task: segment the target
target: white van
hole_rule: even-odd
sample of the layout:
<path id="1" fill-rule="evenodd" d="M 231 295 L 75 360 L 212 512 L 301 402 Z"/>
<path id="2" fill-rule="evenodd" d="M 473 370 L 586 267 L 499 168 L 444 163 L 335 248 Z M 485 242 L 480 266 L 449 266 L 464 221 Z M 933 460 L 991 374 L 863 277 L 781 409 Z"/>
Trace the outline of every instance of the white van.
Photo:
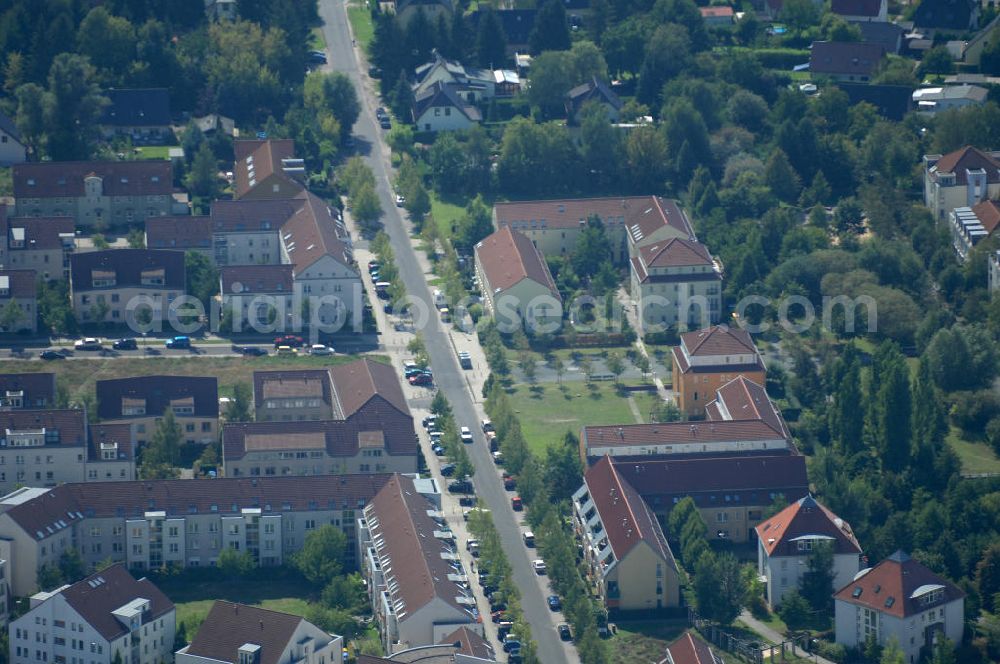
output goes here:
<path id="1" fill-rule="evenodd" d="M 523 539 L 526 547 L 531 548 L 535 548 L 535 537 L 532 531 L 528 530 L 523 533 Z"/>

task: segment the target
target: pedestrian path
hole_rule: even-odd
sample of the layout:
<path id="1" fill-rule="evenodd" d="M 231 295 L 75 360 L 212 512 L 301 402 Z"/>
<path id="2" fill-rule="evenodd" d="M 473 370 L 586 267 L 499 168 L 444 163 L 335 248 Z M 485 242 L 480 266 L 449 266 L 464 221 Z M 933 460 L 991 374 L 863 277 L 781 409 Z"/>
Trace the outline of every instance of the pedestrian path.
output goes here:
<path id="1" fill-rule="evenodd" d="M 783 635 L 757 619 L 747 610 L 743 610 L 738 619 L 760 636 L 775 644 L 780 644 L 788 639 Z M 796 656 L 804 658 L 817 664 L 834 664 L 834 663 L 814 653 L 807 653 L 796 645 L 793 650 Z"/>

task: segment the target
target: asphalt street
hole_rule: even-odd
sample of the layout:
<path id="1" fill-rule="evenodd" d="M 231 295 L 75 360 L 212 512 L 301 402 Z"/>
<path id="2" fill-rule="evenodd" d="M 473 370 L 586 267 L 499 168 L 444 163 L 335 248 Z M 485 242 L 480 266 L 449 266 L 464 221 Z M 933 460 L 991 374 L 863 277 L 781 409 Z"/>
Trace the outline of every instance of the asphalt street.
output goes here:
<path id="1" fill-rule="evenodd" d="M 496 472 L 481 428 L 477 426 L 480 416 L 471 397 L 449 337 L 436 317 L 432 318 L 423 335 L 438 387 L 449 399 L 459 425 L 469 426 L 475 434 L 475 443 L 469 447 L 469 455 L 476 468 L 475 484 L 478 497 L 491 511 L 513 571 L 513 580 L 522 592 L 521 601 L 526 620 L 533 628 L 533 637 L 537 644 L 539 661 L 549 664 L 580 661 L 572 645 L 562 643 L 552 625 L 552 618 L 546 603 L 546 589 L 530 565 L 536 551 L 526 549 L 522 543 L 518 518 L 510 507 L 510 499 Z M 377 105 L 361 75 L 359 56 L 353 49 L 346 7 L 343 0 L 320 0 L 320 11 L 329 59 L 329 68 L 348 74 L 362 98 L 362 113 L 354 129 L 357 149 L 373 170 L 377 184 L 377 192 L 384 212 L 383 221 L 385 232 L 389 235 L 398 268 L 409 295 L 427 303 L 430 310 L 434 310 L 431 295 L 399 209 L 395 205 L 391 185 L 390 155 L 374 117 L 374 110 Z"/>

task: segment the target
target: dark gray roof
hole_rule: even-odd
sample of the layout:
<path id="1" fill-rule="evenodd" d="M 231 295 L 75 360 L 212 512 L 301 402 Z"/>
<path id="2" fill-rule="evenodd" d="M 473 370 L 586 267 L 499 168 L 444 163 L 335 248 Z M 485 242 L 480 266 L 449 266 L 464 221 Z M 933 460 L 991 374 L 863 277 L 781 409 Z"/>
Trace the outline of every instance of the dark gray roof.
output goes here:
<path id="1" fill-rule="evenodd" d="M 472 122 L 478 122 L 482 119 L 479 110 L 465 103 L 458 95 L 452 86 L 439 81 L 418 95 L 415 101 L 413 111 L 413 118 L 416 123 L 427 109 L 439 106 L 443 107 L 448 106 L 455 108 Z"/>
<path id="2" fill-rule="evenodd" d="M 162 416 L 173 401 L 191 399 L 194 410 L 192 417 L 217 418 L 219 413 L 218 401 L 217 378 L 213 376 L 207 377 L 155 375 L 146 375 L 117 379 L 101 380 L 97 381 L 95 390 L 98 401 L 98 412 L 100 419 L 112 419 L 130 416 L 123 415 L 122 404 L 124 399 L 144 399 L 146 416 Z"/>
<path id="3" fill-rule="evenodd" d="M 587 101 L 594 100 L 598 101 L 602 103 L 607 103 L 617 110 L 621 108 L 623 104 L 617 95 L 602 81 L 594 76 L 591 81 L 580 85 L 570 90 L 567 94 L 567 102 L 571 108 L 570 112 L 574 113 L 582 107 Z"/>
<path id="4" fill-rule="evenodd" d="M 0 131 L 2 131 L 10 136 L 20 143 L 22 140 L 18 131 L 15 123 L 12 118 L 11 118 L 4 113 L 0 111 Z"/>
<path id="5" fill-rule="evenodd" d="M 142 284 L 142 273 L 147 270 L 156 270 L 160 269 L 164 270 L 163 283 L 156 288 L 184 291 L 186 281 L 184 252 L 180 251 L 149 249 L 114 249 L 110 250 L 76 253 L 70 255 L 72 289 L 77 292 L 94 289 L 92 280 L 94 271 L 114 271 L 116 280 L 114 288 L 149 286 Z"/>
<path id="6" fill-rule="evenodd" d="M 150 619 L 155 619 L 174 610 L 174 605 L 153 583 L 146 579 L 136 580 L 129 572 L 124 564 L 119 563 L 86 578 L 65 589 L 60 593 L 68 604 L 89 624 L 107 640 L 111 641 L 127 633 L 129 629 L 111 613 L 136 599 L 145 599 L 150 601 Z"/>
<path id="7" fill-rule="evenodd" d="M 105 107 L 100 124 L 112 126 L 131 127 L 151 126 L 157 127 L 170 125 L 170 107 L 169 94 L 167 88 L 145 88 L 143 89 L 110 89 L 105 92 L 111 103 Z"/>

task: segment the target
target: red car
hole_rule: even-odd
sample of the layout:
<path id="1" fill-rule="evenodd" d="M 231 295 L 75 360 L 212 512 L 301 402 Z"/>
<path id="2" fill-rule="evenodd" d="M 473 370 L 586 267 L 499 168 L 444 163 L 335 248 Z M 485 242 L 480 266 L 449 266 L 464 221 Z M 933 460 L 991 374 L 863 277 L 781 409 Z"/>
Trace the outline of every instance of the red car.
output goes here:
<path id="1" fill-rule="evenodd" d="M 302 337 L 294 335 L 283 335 L 274 339 L 274 347 L 277 348 L 280 346 L 287 346 L 291 348 L 299 348 L 303 346 L 304 340 Z"/>
<path id="2" fill-rule="evenodd" d="M 504 489 L 508 491 L 513 491 L 516 487 L 516 477 L 510 475 L 504 474 L 503 479 Z"/>
<path id="3" fill-rule="evenodd" d="M 521 498 L 518 496 L 514 496 L 511 500 L 512 509 L 515 511 L 522 511 L 523 507 Z"/>

